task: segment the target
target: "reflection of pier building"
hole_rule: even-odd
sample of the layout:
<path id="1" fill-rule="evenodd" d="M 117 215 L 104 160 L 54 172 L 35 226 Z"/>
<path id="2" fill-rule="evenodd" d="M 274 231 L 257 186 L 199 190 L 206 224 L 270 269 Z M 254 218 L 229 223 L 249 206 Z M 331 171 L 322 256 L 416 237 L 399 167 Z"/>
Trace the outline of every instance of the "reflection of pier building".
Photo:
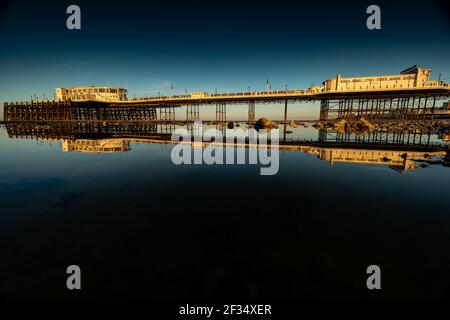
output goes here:
<path id="1" fill-rule="evenodd" d="M 101 139 L 97 140 L 83 139 L 79 139 L 75 140 L 62 140 L 62 146 L 63 152 L 69 152 L 92 153 L 104 153 L 125 152 L 130 150 L 129 143 L 121 139 Z"/>
<path id="2" fill-rule="evenodd" d="M 321 129 L 318 141 L 281 141 L 277 147 L 272 145 L 269 147 L 287 151 L 304 151 L 332 164 L 340 162 L 379 165 L 387 165 L 395 170 L 404 171 L 416 168 L 416 161 L 448 163 L 448 145 L 436 142 L 430 140 L 428 135 L 414 133 L 413 139 L 408 135 L 397 134 L 390 139 L 391 135 L 388 131 L 378 139 L 380 133 L 364 138 L 360 136 L 352 136 L 341 140 L 327 134 L 326 130 Z M 180 141 L 171 139 L 171 133 L 175 129 L 175 125 L 147 125 L 115 123 L 78 122 L 54 123 L 46 125 L 39 125 L 29 122 L 21 123 L 14 122 L 5 124 L 10 138 L 35 138 L 39 140 L 61 140 L 63 152 L 100 153 L 127 152 L 131 150 L 130 143 L 173 144 L 181 143 Z M 185 143 L 189 143 L 194 147 L 205 148 L 213 143 L 218 146 L 229 147 L 227 143 L 204 141 L 197 143 L 194 139 Z M 247 139 L 244 143 L 234 143 L 233 147 L 253 148 L 259 145 L 252 145 Z M 444 158 L 447 154 L 447 159 L 443 162 L 436 158 Z M 189 130 L 191 134 L 195 134 L 195 127 Z"/>
<path id="3" fill-rule="evenodd" d="M 112 102 L 123 101 L 127 100 L 127 90 L 122 88 L 109 87 L 87 86 L 81 86 L 77 87 L 61 88 L 56 88 L 56 100 L 61 101 L 65 101 L 69 100 L 74 101 L 93 101 Z"/>
<path id="4" fill-rule="evenodd" d="M 431 156 L 444 156 L 446 152 L 427 152 L 407 151 L 379 150 L 357 149 L 322 148 L 318 148 L 318 155 L 320 159 L 330 162 L 332 164 L 339 162 L 364 164 L 383 165 L 387 165 L 394 169 L 401 171 L 405 171 L 415 169 L 416 165 L 415 161 L 426 161 L 431 159 Z"/>
<path id="5" fill-rule="evenodd" d="M 360 132 L 339 132 L 338 130 L 331 128 L 324 128 L 319 130 L 319 135 L 318 139 L 320 142 L 335 143 L 343 143 L 365 145 L 363 144 L 380 145 L 397 145 L 420 146 L 429 146 L 438 143 L 431 137 L 435 134 L 426 128 L 408 129 L 389 129 L 378 127 L 371 131 L 362 133 Z M 438 138 L 442 139 L 441 133 L 439 133 Z"/>

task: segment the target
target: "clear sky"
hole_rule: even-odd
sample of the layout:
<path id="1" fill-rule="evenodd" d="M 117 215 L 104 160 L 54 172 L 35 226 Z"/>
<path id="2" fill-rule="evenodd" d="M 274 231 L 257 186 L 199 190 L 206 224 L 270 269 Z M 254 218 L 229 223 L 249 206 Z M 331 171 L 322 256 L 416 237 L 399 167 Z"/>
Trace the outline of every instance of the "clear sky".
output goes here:
<path id="1" fill-rule="evenodd" d="M 55 87 L 81 85 L 107 85 L 128 87 L 130 97 L 171 93 L 170 86 L 174 84 L 176 93 L 187 91 L 230 91 L 265 90 L 267 76 L 273 89 L 306 88 L 312 83 L 317 84 L 340 73 L 344 76 L 369 75 L 396 73 L 413 64 L 433 68 L 432 78 L 437 78 L 440 72 L 443 78 L 450 78 L 450 9 L 447 1 L 310 1 L 306 4 L 301 2 L 271 1 L 155 1 L 22 1 L 1 1 L 0 14 L 0 101 L 27 100 L 32 95 L 53 97 Z M 382 29 L 373 31 L 366 28 L 366 7 L 371 4 L 378 4 L 381 9 Z M 74 31 L 66 29 L 66 7 L 75 3 L 81 7 L 81 30 Z M 311 106 L 298 114 L 315 112 Z"/>

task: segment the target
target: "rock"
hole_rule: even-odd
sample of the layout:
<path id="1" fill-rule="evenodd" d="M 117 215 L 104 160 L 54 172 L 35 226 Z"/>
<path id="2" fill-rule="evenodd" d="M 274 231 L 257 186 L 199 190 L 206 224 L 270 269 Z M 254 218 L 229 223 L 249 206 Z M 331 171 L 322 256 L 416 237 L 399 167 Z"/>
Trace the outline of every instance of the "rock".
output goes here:
<path id="1" fill-rule="evenodd" d="M 269 129 L 278 128 L 277 124 L 266 118 L 261 118 L 255 122 L 255 128 L 256 130 L 265 129 Z"/>
<path id="2" fill-rule="evenodd" d="M 355 129 L 359 131 L 370 131 L 374 130 L 375 126 L 367 120 L 365 118 L 361 118 L 357 120 L 354 125 Z"/>
<path id="3" fill-rule="evenodd" d="M 344 119 L 341 119 L 334 123 L 333 128 L 339 132 L 340 133 L 342 133 L 346 131 L 350 127 L 348 122 Z"/>
<path id="4" fill-rule="evenodd" d="M 51 127 L 48 125 L 37 125 L 33 127 L 37 130 L 49 130 Z"/>
<path id="5" fill-rule="evenodd" d="M 444 122 L 443 120 L 440 124 L 440 128 L 444 130 L 446 130 L 450 129 L 450 122 L 446 120 Z"/>
<path id="6" fill-rule="evenodd" d="M 317 121 L 319 122 L 315 122 L 313 125 L 313 127 L 317 129 L 321 129 L 325 128 L 326 124 L 322 121 Z"/>

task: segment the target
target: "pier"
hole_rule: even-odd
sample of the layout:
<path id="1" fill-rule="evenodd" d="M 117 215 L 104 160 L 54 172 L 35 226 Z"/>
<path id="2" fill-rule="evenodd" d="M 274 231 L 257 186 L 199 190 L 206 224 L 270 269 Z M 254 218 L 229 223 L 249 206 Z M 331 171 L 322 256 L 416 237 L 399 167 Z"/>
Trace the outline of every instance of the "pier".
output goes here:
<path id="1" fill-rule="evenodd" d="M 346 119 L 362 117 L 370 119 L 418 119 L 450 116 L 448 105 L 445 101 L 450 95 L 450 84 L 439 80 L 429 80 L 431 70 L 413 66 L 396 75 L 344 78 L 339 75 L 334 78 L 324 81 L 322 86 L 315 86 L 302 90 L 277 90 L 215 93 L 199 92 L 181 95 L 136 98 L 128 99 L 124 88 L 90 87 L 56 88 L 57 99 L 50 101 L 4 102 L 4 121 L 97 121 L 106 120 L 135 121 L 175 121 L 175 108 L 186 107 L 186 121 L 194 121 L 200 119 L 201 106 L 212 105 L 216 107 L 216 121 L 227 121 L 227 105 L 243 105 L 248 107 L 248 122 L 255 122 L 255 112 L 257 105 L 275 103 L 284 104 L 284 123 L 288 121 L 288 105 L 292 103 L 305 102 L 317 102 L 320 106 L 320 120 Z"/>

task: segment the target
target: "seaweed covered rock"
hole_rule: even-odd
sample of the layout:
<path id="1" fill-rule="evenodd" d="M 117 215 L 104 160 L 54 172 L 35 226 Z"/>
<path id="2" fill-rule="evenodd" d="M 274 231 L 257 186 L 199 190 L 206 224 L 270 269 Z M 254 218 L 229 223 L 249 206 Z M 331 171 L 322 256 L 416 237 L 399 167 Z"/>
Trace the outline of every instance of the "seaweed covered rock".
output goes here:
<path id="1" fill-rule="evenodd" d="M 348 130 L 349 128 L 350 127 L 348 122 L 344 119 L 341 119 L 334 123 L 333 128 L 339 132 L 342 133 Z"/>
<path id="2" fill-rule="evenodd" d="M 255 129 L 258 130 L 265 129 L 269 129 L 278 128 L 277 124 L 266 118 L 261 118 L 255 122 Z"/>
<path id="3" fill-rule="evenodd" d="M 323 121 L 318 121 L 314 123 L 313 126 L 314 128 L 318 129 L 322 129 L 326 127 L 326 123 Z"/>
<path id="4" fill-rule="evenodd" d="M 364 118 L 359 118 L 354 124 L 354 128 L 358 131 L 371 131 L 376 127 L 366 119 Z"/>

